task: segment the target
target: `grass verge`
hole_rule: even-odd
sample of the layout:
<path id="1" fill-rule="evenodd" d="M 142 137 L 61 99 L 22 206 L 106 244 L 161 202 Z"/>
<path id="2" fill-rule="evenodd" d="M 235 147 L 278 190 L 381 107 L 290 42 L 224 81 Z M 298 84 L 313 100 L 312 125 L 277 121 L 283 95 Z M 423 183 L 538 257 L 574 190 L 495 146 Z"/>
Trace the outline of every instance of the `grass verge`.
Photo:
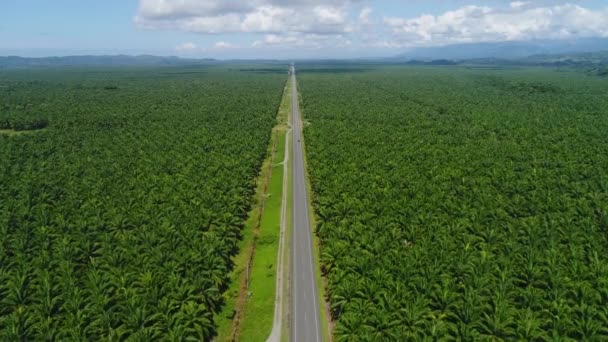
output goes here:
<path id="1" fill-rule="evenodd" d="M 33 130 L 28 130 L 18 131 L 10 129 L 0 129 L 0 135 L 15 136 L 28 134 L 33 133 L 37 131 L 42 131 L 45 129 Z"/>
<path id="2" fill-rule="evenodd" d="M 246 292 L 247 270 L 251 259 L 255 251 L 255 246 L 258 234 L 261 217 L 265 203 L 265 198 L 272 169 L 271 151 L 269 157 L 264 161 L 261 172 L 256 182 L 257 186 L 256 192 L 254 196 L 254 205 L 250 211 L 246 222 L 242 231 L 242 239 L 239 245 L 239 252 L 234 259 L 234 266 L 229 275 L 231 280 L 229 288 L 224 293 L 224 305 L 222 310 L 216 317 L 217 330 L 218 334 L 214 341 L 232 341 L 236 340 L 235 331 L 236 320 L 240 318 L 238 314 L 242 294 Z M 273 151 L 274 142 L 268 150 Z"/>
<path id="3" fill-rule="evenodd" d="M 239 334 L 239 341 L 264 341 L 270 334 L 273 322 L 275 301 L 276 265 L 280 232 L 280 225 L 283 165 L 274 165 L 260 226 L 260 234 L 256 246 L 255 255 L 251 270 L 249 292 L 243 311 Z M 278 133 L 276 157 L 285 154 L 279 152 L 284 146 L 285 131 Z M 277 157 L 276 161 L 282 160 Z"/>
<path id="4" fill-rule="evenodd" d="M 280 237 L 281 207 L 282 203 L 283 183 L 284 169 L 283 164 L 285 157 L 285 137 L 289 128 L 289 118 L 291 95 L 291 88 L 289 80 L 284 90 L 284 95 L 277 115 L 277 125 L 274 131 L 276 140 L 272 174 L 264 210 L 260 226 L 260 233 L 253 263 L 251 275 L 250 294 L 244 308 L 239 335 L 239 341 L 265 341 L 272 329 L 274 314 L 276 283 L 277 259 Z M 291 202 L 287 202 L 288 209 Z"/>
<path id="5" fill-rule="evenodd" d="M 284 296 L 283 309 L 284 317 L 281 337 L 281 341 L 289 341 L 289 337 L 290 319 L 291 315 L 290 311 L 291 305 L 291 251 L 292 231 L 293 227 L 292 225 L 293 209 L 292 205 L 293 201 L 293 190 L 292 186 L 293 182 L 293 164 L 290 160 L 288 167 L 287 182 L 288 185 L 287 190 L 287 202 L 288 204 L 286 214 L 286 218 L 287 226 L 285 232 L 285 240 L 286 242 L 283 268 L 285 271 L 284 282 L 284 286 L 283 290 L 286 295 Z"/>
<path id="6" fill-rule="evenodd" d="M 274 309 L 276 269 L 276 260 L 279 242 L 283 168 L 282 164 L 285 154 L 285 135 L 288 129 L 289 106 L 291 83 L 287 82 L 277 116 L 277 124 L 273 130 L 268 156 L 264 163 L 258 181 L 258 187 L 255 197 L 255 206 L 250 212 L 243 233 L 243 239 L 239 247 L 240 252 L 234 260 L 235 266 L 230 275 L 232 280 L 230 287 L 224 294 L 225 306 L 217 319 L 218 331 L 217 341 L 264 341 L 268 336 L 272 328 Z"/>

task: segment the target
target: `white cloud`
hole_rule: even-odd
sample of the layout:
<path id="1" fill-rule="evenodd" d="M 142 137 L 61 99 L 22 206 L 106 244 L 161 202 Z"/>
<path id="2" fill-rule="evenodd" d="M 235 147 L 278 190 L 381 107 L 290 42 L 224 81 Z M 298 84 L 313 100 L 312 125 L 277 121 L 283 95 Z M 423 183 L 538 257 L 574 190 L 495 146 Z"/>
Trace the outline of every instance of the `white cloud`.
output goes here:
<path id="1" fill-rule="evenodd" d="M 178 52 L 190 52 L 198 49 L 198 46 L 195 44 L 191 42 L 187 42 L 177 46 L 175 49 Z"/>
<path id="2" fill-rule="evenodd" d="M 329 34 L 338 34 L 350 31 L 352 27 L 348 20 L 348 16 L 351 4 L 359 0 L 253 0 L 247 1 L 225 0 L 140 0 L 138 11 L 134 19 L 137 26 L 146 29 L 176 29 L 193 32 L 210 34 L 243 32 L 250 33 L 266 33 L 295 32 Z"/>
<path id="3" fill-rule="evenodd" d="M 423 15 L 411 19 L 392 17 L 385 17 L 384 22 L 392 32 L 393 40 L 389 45 L 402 47 L 407 46 L 424 46 L 471 42 L 527 40 L 536 39 L 560 39 L 597 36 L 608 37 L 608 9 L 595 11 L 573 4 L 567 4 L 551 6 L 534 6 L 529 3 L 518 1 L 510 4 L 509 8 L 504 9 L 492 8 L 485 6 L 467 6 L 435 16 L 431 15 Z"/>
<path id="4" fill-rule="evenodd" d="M 236 47 L 232 44 L 228 42 L 223 41 L 219 41 L 215 43 L 213 47 L 215 49 L 229 49 L 234 48 Z"/>
<path id="5" fill-rule="evenodd" d="M 284 31 L 286 27 L 287 27 L 291 17 L 295 16 L 295 11 L 288 8 L 269 6 L 263 6 L 244 16 L 241 26 L 241 30 L 245 32 L 277 32 Z"/>
<path id="6" fill-rule="evenodd" d="M 371 15 L 373 11 L 372 8 L 368 7 L 364 7 L 360 12 L 359 15 L 359 19 L 360 23 L 364 25 L 368 25 L 371 23 L 370 18 Z"/>
<path id="7" fill-rule="evenodd" d="M 296 45 L 298 41 L 298 37 L 295 35 L 288 35 L 266 34 L 262 40 L 255 41 L 252 45 L 254 47 L 268 46 L 285 45 Z"/>
<path id="8" fill-rule="evenodd" d="M 317 6 L 313 8 L 313 12 L 317 20 L 320 24 L 327 25 L 344 25 L 346 21 L 345 17 L 346 13 L 341 9 L 329 6 Z"/>
<path id="9" fill-rule="evenodd" d="M 217 33 L 236 32 L 240 31 L 240 20 L 238 16 L 234 14 L 228 14 L 214 17 L 193 17 L 182 20 L 176 21 L 176 28 L 186 31 L 200 33 L 211 33 L 215 34 Z"/>
<path id="10" fill-rule="evenodd" d="M 344 47 L 363 50 L 371 48 L 388 49 L 421 46 L 432 46 L 458 43 L 542 39 L 553 39 L 608 36 L 608 9 L 592 10 L 577 4 L 564 3 L 549 5 L 550 1 L 511 0 L 496 6 L 484 5 L 465 6 L 436 15 L 428 14 L 407 18 L 380 12 L 380 8 L 369 7 L 374 2 L 367 0 L 141 0 L 134 21 L 138 27 L 146 29 L 167 29 L 206 34 L 251 34 L 255 37 L 253 45 L 241 45 L 238 49 L 267 47 L 275 49 L 284 47 L 340 49 Z M 189 48 L 184 45 L 176 48 L 179 52 L 192 51 L 219 51 L 230 47 L 215 44 L 205 48 Z M 383 20 L 374 20 L 379 17 Z"/>
<path id="11" fill-rule="evenodd" d="M 254 3 L 255 1 L 250 2 L 225 0 L 206 0 L 202 1 L 196 0 L 142 0 L 139 2 L 138 15 L 143 18 L 156 19 L 174 19 L 179 18 L 200 16 L 207 17 L 231 13 L 237 13 L 246 11 L 252 7 L 247 3 Z"/>
<path id="12" fill-rule="evenodd" d="M 511 8 L 521 8 L 530 4 L 530 2 L 518 1 L 513 1 L 515 2 L 511 2 L 510 5 Z"/>
<path id="13" fill-rule="evenodd" d="M 352 46 L 352 41 L 344 35 L 332 35 L 308 33 L 292 33 L 288 34 L 268 34 L 264 35 L 263 39 L 255 41 L 252 45 L 253 48 L 291 49 L 296 48 L 310 50 L 316 50 L 323 49 L 327 47 L 340 48 L 346 48 Z"/>

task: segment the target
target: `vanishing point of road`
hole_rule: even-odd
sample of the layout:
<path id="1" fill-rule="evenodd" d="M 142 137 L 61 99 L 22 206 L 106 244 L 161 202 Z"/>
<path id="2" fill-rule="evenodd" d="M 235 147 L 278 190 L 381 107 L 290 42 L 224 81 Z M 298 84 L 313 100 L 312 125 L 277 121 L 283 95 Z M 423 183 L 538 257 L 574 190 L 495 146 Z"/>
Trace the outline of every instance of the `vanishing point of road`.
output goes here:
<path id="1" fill-rule="evenodd" d="M 295 66 L 291 67 L 292 94 L 293 148 L 292 152 L 293 172 L 293 201 L 292 266 L 292 284 L 291 293 L 292 297 L 291 316 L 291 342 L 322 342 L 322 337 L 318 293 L 317 289 L 313 249 L 312 234 L 304 161 L 302 138 L 302 131 L 295 71 Z"/>

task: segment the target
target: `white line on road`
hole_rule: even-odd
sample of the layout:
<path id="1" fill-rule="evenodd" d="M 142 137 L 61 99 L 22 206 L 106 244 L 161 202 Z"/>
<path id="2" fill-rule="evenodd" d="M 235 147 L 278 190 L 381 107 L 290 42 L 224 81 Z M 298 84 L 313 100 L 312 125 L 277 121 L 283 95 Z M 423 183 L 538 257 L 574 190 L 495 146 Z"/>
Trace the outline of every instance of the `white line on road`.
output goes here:
<path id="1" fill-rule="evenodd" d="M 312 341 L 319 342 L 323 339 L 320 330 L 320 321 L 319 302 L 314 263 L 314 254 L 311 224 L 309 210 L 308 195 L 306 185 L 306 177 L 302 139 L 302 122 L 298 106 L 298 97 L 295 70 L 292 66 L 292 104 L 294 133 L 293 134 L 294 145 L 293 160 L 294 183 L 293 190 L 293 254 L 294 264 L 293 290 L 292 294 L 293 298 L 292 341 L 302 340 L 306 342 Z M 302 321 L 298 320 L 298 316 L 305 317 Z M 297 285 L 303 285 L 301 290 L 297 289 Z"/>

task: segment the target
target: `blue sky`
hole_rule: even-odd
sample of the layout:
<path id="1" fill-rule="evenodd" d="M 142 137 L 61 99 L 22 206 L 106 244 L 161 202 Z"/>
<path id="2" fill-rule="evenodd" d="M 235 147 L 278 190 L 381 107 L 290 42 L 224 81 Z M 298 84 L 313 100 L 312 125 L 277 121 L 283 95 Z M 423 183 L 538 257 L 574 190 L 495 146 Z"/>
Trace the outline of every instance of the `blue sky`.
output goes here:
<path id="1" fill-rule="evenodd" d="M 122 0 L 1 0 L 0 5 L 0 55 L 45 56 L 91 54 L 141 54 L 178 55 L 188 57 L 239 58 L 363 57 L 394 55 L 415 47 L 472 42 L 540 39 L 571 39 L 581 37 L 608 37 L 608 3 L 604 0 L 559 1 L 543 0 L 532 1 L 396 0 L 373 1 L 355 0 Z"/>

